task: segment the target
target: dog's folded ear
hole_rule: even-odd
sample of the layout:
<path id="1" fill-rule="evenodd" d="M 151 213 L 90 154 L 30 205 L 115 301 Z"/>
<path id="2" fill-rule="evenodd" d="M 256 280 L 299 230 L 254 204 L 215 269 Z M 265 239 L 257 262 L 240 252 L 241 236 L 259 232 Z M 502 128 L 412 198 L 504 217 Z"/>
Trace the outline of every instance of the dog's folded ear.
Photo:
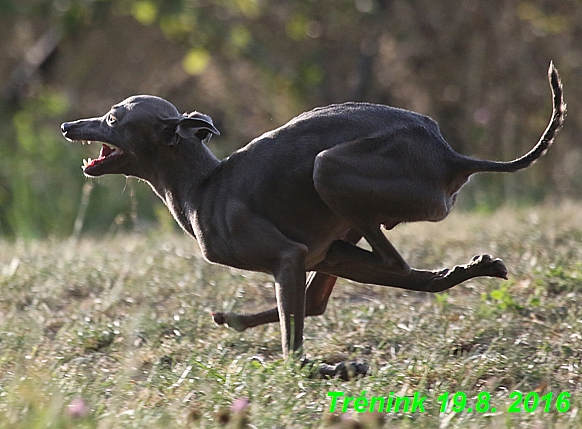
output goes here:
<path id="1" fill-rule="evenodd" d="M 180 116 L 176 118 L 165 119 L 164 121 L 167 127 L 164 137 L 167 145 L 172 146 L 178 143 L 180 138 L 187 139 L 197 137 L 202 142 L 206 144 L 213 135 L 220 135 L 220 132 L 216 129 L 210 116 L 198 112 L 194 112 L 189 114 Z"/>

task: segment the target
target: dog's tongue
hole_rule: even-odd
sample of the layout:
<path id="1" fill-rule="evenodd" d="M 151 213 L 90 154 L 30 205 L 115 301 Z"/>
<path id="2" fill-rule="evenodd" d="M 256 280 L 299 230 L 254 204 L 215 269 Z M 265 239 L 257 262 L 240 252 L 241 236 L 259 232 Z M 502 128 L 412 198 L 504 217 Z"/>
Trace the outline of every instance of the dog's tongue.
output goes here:
<path id="1" fill-rule="evenodd" d="M 93 160 L 89 159 L 90 162 L 84 166 L 87 167 L 92 167 L 96 164 L 103 160 L 109 155 L 115 151 L 115 150 L 111 148 L 107 145 L 103 143 L 98 158 Z"/>
<path id="2" fill-rule="evenodd" d="M 100 159 L 102 159 L 106 157 L 115 151 L 105 144 L 103 144 L 100 151 L 99 158 Z"/>

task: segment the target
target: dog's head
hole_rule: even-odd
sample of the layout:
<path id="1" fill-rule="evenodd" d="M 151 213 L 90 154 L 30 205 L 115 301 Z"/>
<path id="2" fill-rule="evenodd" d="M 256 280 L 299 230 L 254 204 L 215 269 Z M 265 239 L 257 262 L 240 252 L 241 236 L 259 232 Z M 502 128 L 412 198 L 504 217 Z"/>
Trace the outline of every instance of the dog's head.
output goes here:
<path id="1" fill-rule="evenodd" d="M 213 134 L 220 134 L 210 117 L 201 113 L 180 114 L 173 104 L 159 97 L 142 95 L 131 97 L 112 107 L 104 116 L 63 123 L 60 127 L 64 137 L 71 141 L 79 141 L 85 143 L 97 142 L 102 144 L 98 159 L 88 159 L 83 161 L 83 168 L 85 175 L 94 177 L 106 174 L 123 174 L 147 179 L 147 173 L 152 163 L 176 155 L 176 147 L 183 141 L 196 140 L 206 144 Z"/>

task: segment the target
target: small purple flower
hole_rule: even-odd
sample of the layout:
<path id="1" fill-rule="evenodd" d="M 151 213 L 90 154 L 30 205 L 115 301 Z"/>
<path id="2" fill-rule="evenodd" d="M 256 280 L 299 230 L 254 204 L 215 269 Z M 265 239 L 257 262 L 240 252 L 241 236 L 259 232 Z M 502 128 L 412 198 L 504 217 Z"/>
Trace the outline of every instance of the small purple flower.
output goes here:
<path id="1" fill-rule="evenodd" d="M 242 413 L 245 412 L 248 407 L 250 403 L 250 401 L 246 398 L 236 398 L 238 399 L 234 400 L 231 406 L 231 411 L 236 414 Z"/>
<path id="2" fill-rule="evenodd" d="M 84 401 L 83 399 L 79 398 L 74 398 L 70 403 L 67 408 L 67 415 L 75 419 L 80 419 L 86 417 L 89 413 L 90 409 Z"/>

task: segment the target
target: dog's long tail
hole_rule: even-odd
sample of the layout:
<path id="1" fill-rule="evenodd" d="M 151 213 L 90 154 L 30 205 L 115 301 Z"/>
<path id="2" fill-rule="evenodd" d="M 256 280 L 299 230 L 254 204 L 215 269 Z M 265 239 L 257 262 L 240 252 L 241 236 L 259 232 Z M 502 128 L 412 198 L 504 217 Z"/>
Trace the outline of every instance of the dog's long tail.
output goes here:
<path id="1" fill-rule="evenodd" d="M 538 142 L 530 151 L 521 157 L 509 162 L 479 160 L 471 159 L 469 165 L 465 165 L 468 175 L 479 172 L 514 172 L 527 167 L 534 163 L 537 159 L 544 155 L 562 126 L 566 111 L 566 106 L 563 100 L 563 90 L 561 81 L 557 70 L 551 61 L 548 72 L 548 76 L 553 98 L 553 110 L 551 119 L 548 126 Z"/>

